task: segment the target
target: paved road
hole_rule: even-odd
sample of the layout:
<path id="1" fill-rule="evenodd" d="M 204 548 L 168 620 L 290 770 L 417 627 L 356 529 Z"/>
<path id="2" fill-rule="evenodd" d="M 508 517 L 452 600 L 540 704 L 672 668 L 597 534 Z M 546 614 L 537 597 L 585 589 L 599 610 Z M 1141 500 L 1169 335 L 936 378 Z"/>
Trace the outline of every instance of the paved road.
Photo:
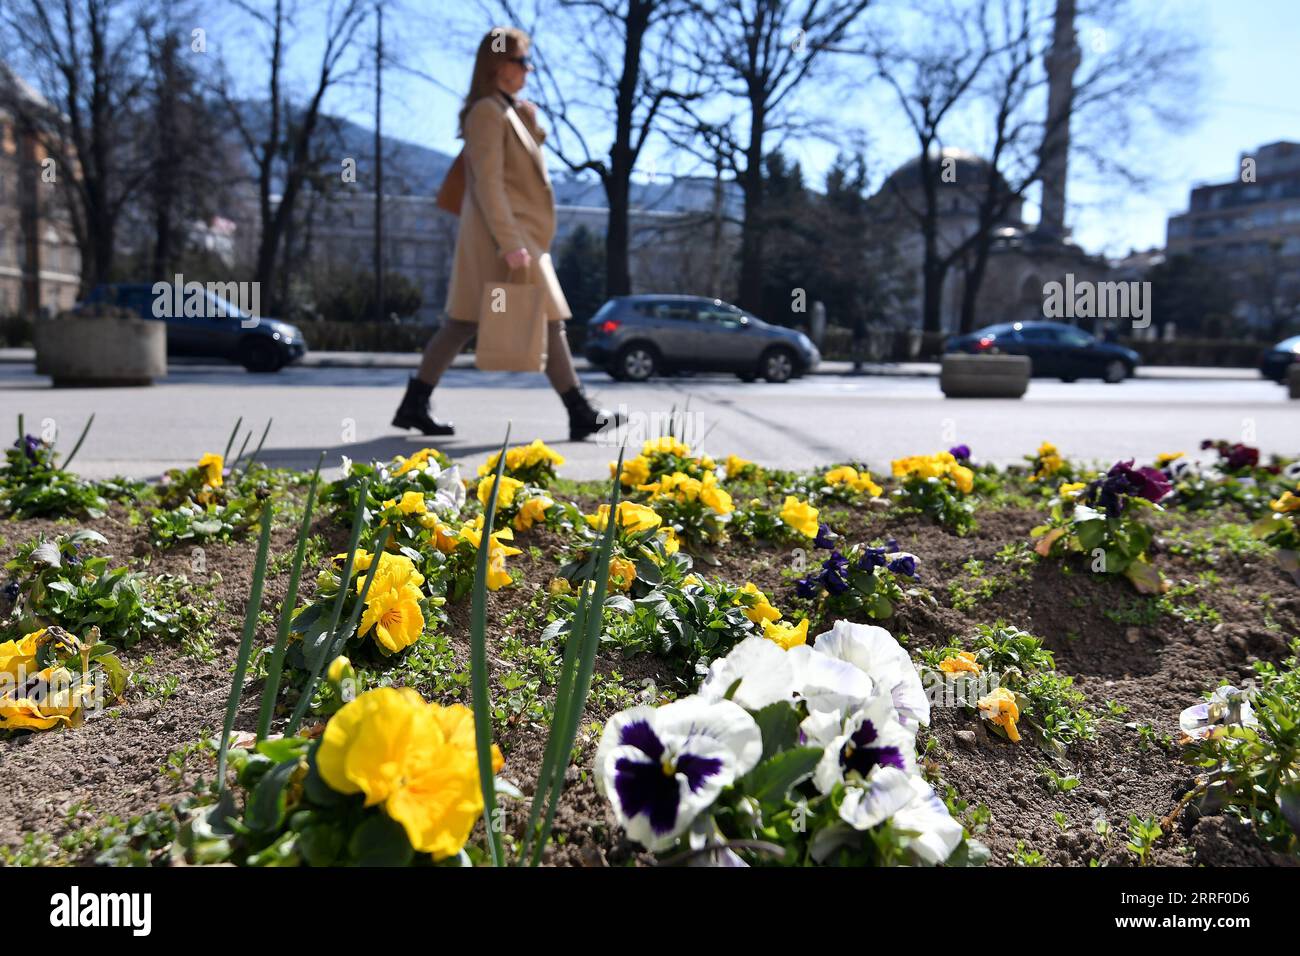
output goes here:
<path id="1" fill-rule="evenodd" d="M 1116 386 L 1035 380 L 1022 400 L 944 400 L 933 377 L 815 376 L 784 385 L 744 384 L 729 376 L 679 377 L 644 386 L 614 383 L 601 373 L 584 373 L 584 381 L 606 406 L 623 406 L 633 417 L 625 433 L 630 445 L 659 433 L 672 410 L 690 409 L 684 425 L 685 436 L 717 456 L 733 452 L 771 466 L 802 468 L 837 460 L 864 459 L 876 470 L 887 470 L 889 458 L 967 443 L 980 461 L 1014 462 L 1047 438 L 1072 457 L 1105 460 L 1194 448 L 1203 437 L 1248 440 L 1267 452 L 1300 453 L 1300 403 L 1287 400 L 1284 388 L 1262 380 L 1132 380 Z M 98 417 L 73 469 L 93 477 L 117 473 L 146 477 L 221 449 L 237 416 L 259 432 L 269 415 L 275 417 L 264 458 L 274 463 L 309 468 L 322 448 L 335 467 L 343 454 L 355 459 L 405 454 L 426 444 L 419 436 L 395 432 L 388 424 L 407 372 L 383 368 L 291 368 L 275 376 L 253 376 L 228 366 L 175 366 L 166 381 L 152 388 L 106 390 L 52 389 L 27 366 L 0 364 L 0 429 L 11 431 L 20 412 L 33 432 L 48 418 L 58 427 L 65 452 L 91 410 Z M 569 443 L 561 404 L 541 377 L 453 369 L 438 390 L 439 414 L 457 421 L 458 435 L 436 444 L 456 458 L 475 465 L 498 446 L 508 420 L 519 441 L 541 437 L 569 458 L 563 473 L 580 478 L 605 476 L 617 441 Z"/>

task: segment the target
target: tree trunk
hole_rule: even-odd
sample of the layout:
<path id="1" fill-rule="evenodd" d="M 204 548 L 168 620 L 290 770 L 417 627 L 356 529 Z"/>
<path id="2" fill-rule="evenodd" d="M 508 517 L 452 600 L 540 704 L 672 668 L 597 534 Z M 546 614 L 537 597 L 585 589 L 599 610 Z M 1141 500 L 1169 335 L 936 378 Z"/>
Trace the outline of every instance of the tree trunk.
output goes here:
<path id="1" fill-rule="evenodd" d="M 653 0 L 630 0 L 624 22 L 625 38 L 622 69 L 617 87 L 614 136 L 610 151 L 609 173 L 604 179 L 609 213 L 605 238 L 605 295 L 610 296 L 625 295 L 631 292 L 629 254 L 630 208 L 630 181 L 637 157 L 633 142 L 634 114 L 640 77 L 640 63 L 646 34 L 654 4 Z"/>
<path id="2" fill-rule="evenodd" d="M 742 178 L 744 216 L 741 239 L 741 255 L 738 306 L 752 312 L 759 312 L 762 308 L 763 265 L 764 253 L 764 191 L 762 146 L 765 123 L 765 117 L 757 100 L 750 100 L 753 107 L 749 140 L 746 150 L 746 166 Z"/>

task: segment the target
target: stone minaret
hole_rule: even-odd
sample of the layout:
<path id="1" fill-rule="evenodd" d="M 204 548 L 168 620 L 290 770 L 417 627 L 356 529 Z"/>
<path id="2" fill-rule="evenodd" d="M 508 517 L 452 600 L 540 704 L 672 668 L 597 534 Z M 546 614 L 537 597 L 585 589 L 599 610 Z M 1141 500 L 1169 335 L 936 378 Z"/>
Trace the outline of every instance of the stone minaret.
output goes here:
<path id="1" fill-rule="evenodd" d="M 1065 204 L 1069 143 L 1069 120 L 1072 107 L 1074 74 L 1080 62 L 1080 53 L 1074 28 L 1075 0 L 1057 0 L 1055 9 L 1053 43 L 1045 58 L 1045 66 L 1048 77 L 1047 127 L 1040 151 L 1042 176 L 1041 220 L 1037 230 L 1047 238 L 1061 240 L 1067 235 L 1065 224 Z"/>

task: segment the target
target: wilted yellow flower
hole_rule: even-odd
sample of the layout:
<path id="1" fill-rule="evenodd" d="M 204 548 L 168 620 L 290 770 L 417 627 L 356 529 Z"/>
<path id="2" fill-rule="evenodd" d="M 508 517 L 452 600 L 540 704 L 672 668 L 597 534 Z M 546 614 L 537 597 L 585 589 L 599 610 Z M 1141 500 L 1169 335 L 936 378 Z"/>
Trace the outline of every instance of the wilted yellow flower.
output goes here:
<path id="1" fill-rule="evenodd" d="M 207 453 L 200 458 L 197 464 L 197 468 L 204 472 L 204 481 L 207 486 L 214 487 L 221 487 L 223 483 L 224 460 L 222 455 L 211 453 Z"/>
<path id="2" fill-rule="evenodd" d="M 562 595 L 572 593 L 572 585 L 566 578 L 560 577 L 556 577 L 551 579 L 548 586 L 548 592 L 552 595 Z"/>
<path id="3" fill-rule="evenodd" d="M 419 605 L 420 593 L 415 587 L 385 588 L 377 592 L 373 588 L 367 596 L 366 606 L 361 619 L 359 634 L 364 636 L 374 630 L 374 640 L 388 653 L 397 653 L 417 642 L 424 630 L 424 619 Z"/>
<path id="4" fill-rule="evenodd" d="M 47 730 L 59 725 L 78 725 L 81 721 L 81 712 L 86 697 L 93 693 L 93 688 L 84 684 L 81 678 L 62 666 L 46 668 L 28 677 L 42 684 L 44 691 L 39 700 L 33 697 L 6 697 L 0 700 L 0 730 Z"/>
<path id="5" fill-rule="evenodd" d="M 805 618 L 794 626 L 779 623 L 769 620 L 764 620 L 762 624 L 764 637 L 774 642 L 786 650 L 796 646 L 806 644 L 809 620 Z"/>
<path id="6" fill-rule="evenodd" d="M 459 853 L 483 810 L 472 711 L 459 703 L 444 707 L 426 702 L 412 689 L 379 688 L 363 694 L 340 709 L 327 724 L 316 756 L 319 773 L 326 784 L 341 794 L 364 794 L 366 807 L 377 806 L 402 826 L 415 850 L 442 859 Z M 504 765 L 499 750 L 493 745 L 493 772 Z"/>
<path id="7" fill-rule="evenodd" d="M 546 511 L 555 504 L 551 498 L 544 496 L 530 498 L 523 502 L 513 522 L 515 530 L 521 531 L 527 531 L 535 524 L 545 520 Z"/>
<path id="8" fill-rule="evenodd" d="M 626 558 L 618 557 L 611 557 L 608 580 L 610 589 L 617 591 L 627 591 L 635 580 L 636 576 L 635 564 Z"/>
<path id="9" fill-rule="evenodd" d="M 619 502 L 617 510 L 617 525 L 633 534 L 659 527 L 662 523 L 662 518 L 653 508 L 633 502 L 624 500 Z M 609 504 L 602 504 L 596 513 L 584 516 L 588 524 L 597 531 L 604 531 L 607 526 L 609 517 Z"/>
<path id="10" fill-rule="evenodd" d="M 686 458 L 690 456 L 690 447 L 672 436 L 662 436 L 658 438 L 649 440 L 644 443 L 641 454 L 645 456 L 656 454 L 674 455 L 678 457 Z"/>
<path id="11" fill-rule="evenodd" d="M 780 514 L 780 518 L 785 524 L 806 537 L 813 538 L 818 534 L 818 510 L 805 502 L 800 502 L 795 496 L 786 496 Z"/>
<path id="12" fill-rule="evenodd" d="M 17 641 L 11 640 L 0 643 L 0 673 L 7 674 L 16 680 L 21 674 L 27 674 L 31 672 L 46 629 L 43 628 L 27 634 Z"/>
<path id="13" fill-rule="evenodd" d="M 747 582 L 741 590 L 742 595 L 750 596 L 743 598 L 738 596 L 738 601 L 746 605 L 745 615 L 752 622 L 760 625 L 768 621 L 778 621 L 782 615 L 780 611 L 771 605 L 765 593 L 759 589 L 751 582 Z"/>
<path id="14" fill-rule="evenodd" d="M 947 674 L 968 673 L 977 674 L 981 672 L 982 668 L 978 662 L 974 653 L 969 651 L 959 651 L 955 656 L 947 658 L 939 663 L 939 670 Z"/>
<path id="15" fill-rule="evenodd" d="M 512 506 L 515 498 L 516 492 L 523 487 L 523 482 L 504 474 L 501 479 L 501 486 L 496 503 L 498 508 L 508 508 Z M 496 478 L 495 474 L 479 481 L 477 489 L 477 498 L 486 509 Z"/>
<path id="16" fill-rule="evenodd" d="M 1017 742 L 1021 739 L 1016 726 L 1020 715 L 1014 694 L 1005 687 L 999 687 L 987 696 L 979 699 L 978 704 L 979 711 L 984 718 L 1003 728 L 1011 741 Z"/>

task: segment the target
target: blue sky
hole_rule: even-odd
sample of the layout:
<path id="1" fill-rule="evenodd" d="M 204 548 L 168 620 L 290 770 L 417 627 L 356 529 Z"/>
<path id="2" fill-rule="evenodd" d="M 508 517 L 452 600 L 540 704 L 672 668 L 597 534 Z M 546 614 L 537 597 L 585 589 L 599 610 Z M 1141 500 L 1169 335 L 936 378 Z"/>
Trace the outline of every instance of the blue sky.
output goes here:
<path id="1" fill-rule="evenodd" d="M 1138 11 L 1163 23 L 1166 16 L 1183 24 L 1205 45 L 1201 95 L 1193 107 L 1196 123 L 1178 134 L 1152 133 L 1140 142 L 1151 184 L 1139 195 L 1113 182 L 1094 184 L 1071 179 L 1069 220 L 1078 241 L 1089 251 L 1119 256 L 1129 249 L 1163 245 L 1167 215 L 1186 209 L 1189 187 L 1200 182 L 1223 181 L 1236 175 L 1240 153 L 1275 140 L 1300 138 L 1300 0 L 1134 0 Z M 407 14 L 389 25 L 388 40 L 404 60 L 432 77 L 432 81 L 392 71 L 386 78 L 385 132 L 450 153 L 456 152 L 455 114 L 468 79 L 474 40 L 491 24 L 457 4 L 454 15 L 439 1 L 431 11 Z M 908 159 L 915 149 L 885 91 L 867 86 L 854 101 L 852 115 L 841 110 L 833 117 L 853 129 L 857 116 L 870 137 L 870 157 L 878 177 Z M 835 145 L 805 140 L 790 147 L 816 184 L 837 151 Z M 329 107 L 362 125 L 374 126 L 370 92 L 360 88 L 337 95 Z M 657 149 L 648 158 L 659 170 L 686 171 L 680 159 Z M 548 48 L 545 32 L 534 37 L 554 62 L 557 43 Z M 306 76 L 312 65 L 305 54 L 296 66 Z M 906 0 L 881 0 L 882 4 L 903 4 Z M 1037 216 L 1031 203 L 1027 218 Z"/>

